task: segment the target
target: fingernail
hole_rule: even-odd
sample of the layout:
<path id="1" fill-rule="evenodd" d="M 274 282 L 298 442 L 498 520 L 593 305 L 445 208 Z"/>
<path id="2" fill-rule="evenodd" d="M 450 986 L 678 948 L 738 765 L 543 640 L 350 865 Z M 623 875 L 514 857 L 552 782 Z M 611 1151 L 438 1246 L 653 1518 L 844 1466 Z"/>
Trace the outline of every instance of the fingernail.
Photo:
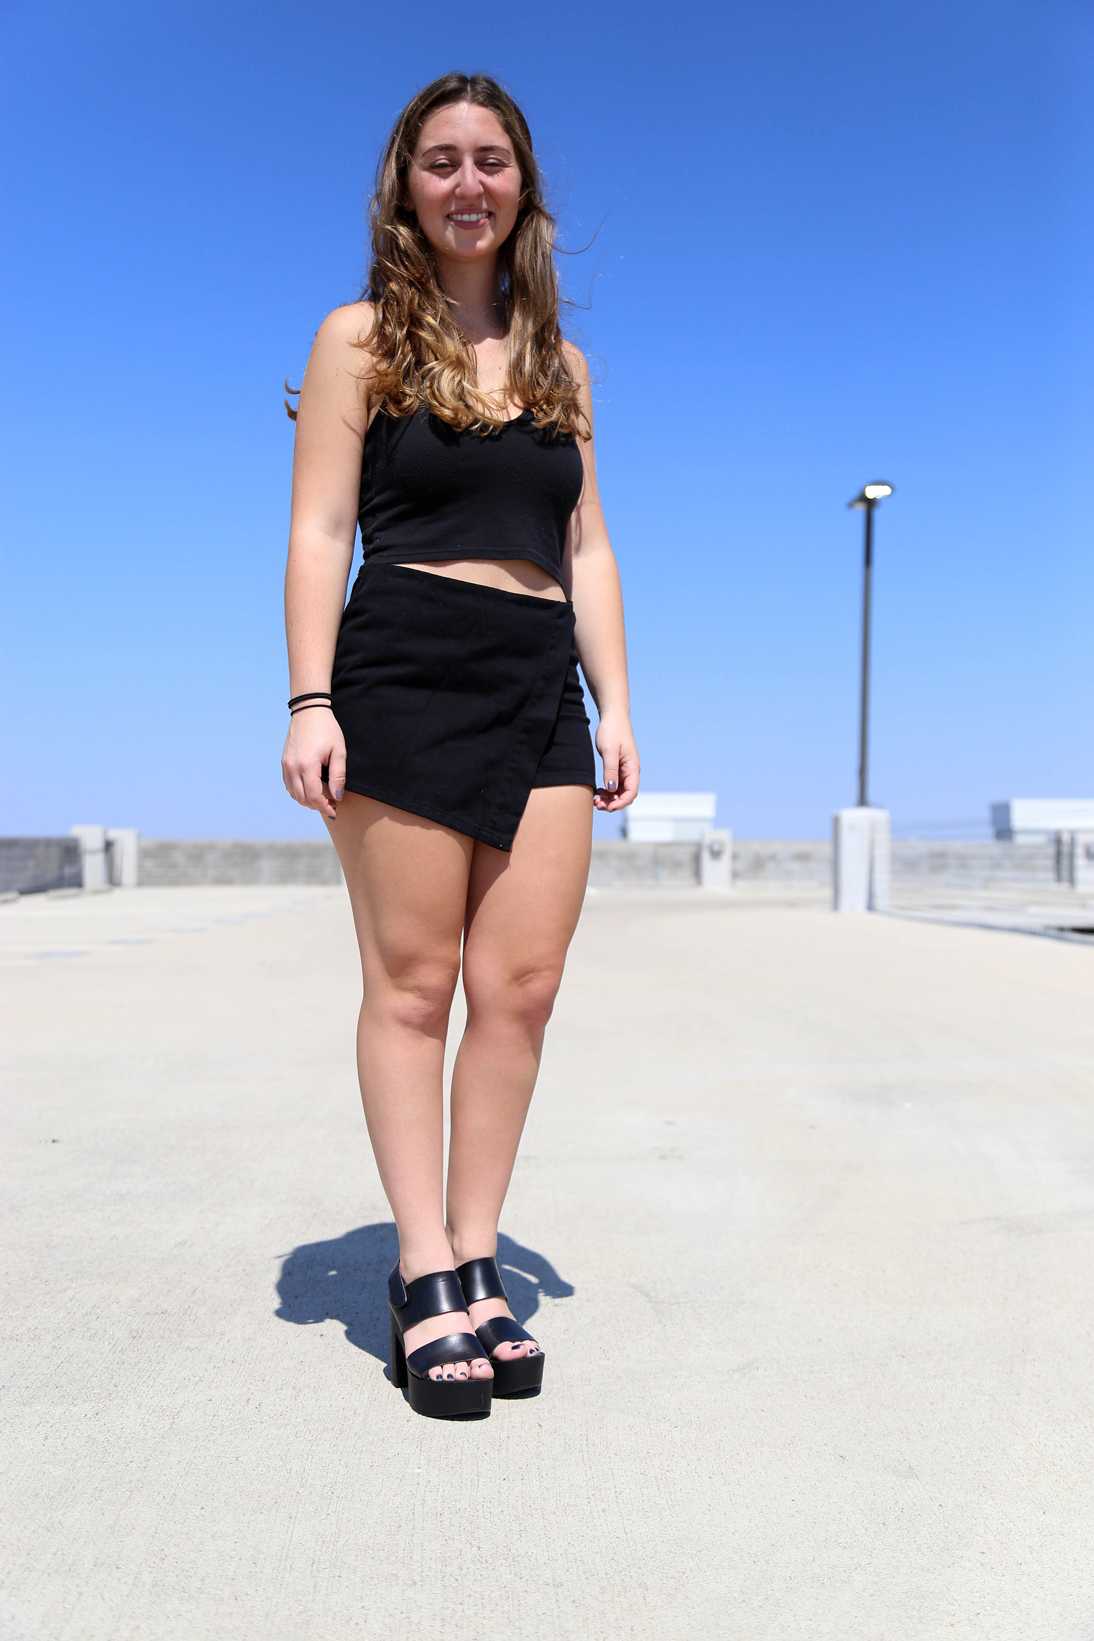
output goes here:
<path id="1" fill-rule="evenodd" d="M 343 796 L 343 788 L 340 786 L 332 791 L 335 800 L 341 800 Z"/>
<path id="2" fill-rule="evenodd" d="M 617 784 L 615 780 L 609 780 L 605 782 L 606 789 L 611 790 L 615 788 Z"/>

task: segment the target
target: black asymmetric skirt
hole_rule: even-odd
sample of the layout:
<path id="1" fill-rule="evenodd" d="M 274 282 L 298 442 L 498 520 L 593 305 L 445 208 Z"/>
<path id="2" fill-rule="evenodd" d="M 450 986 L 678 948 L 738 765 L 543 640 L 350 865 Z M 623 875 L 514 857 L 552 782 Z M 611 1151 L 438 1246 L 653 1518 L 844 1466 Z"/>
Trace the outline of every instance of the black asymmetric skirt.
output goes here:
<path id="1" fill-rule="evenodd" d="M 579 783 L 596 790 L 594 751 L 579 677 L 573 601 L 510 591 L 394 563 L 365 560 L 341 617 L 332 670 L 332 708 L 347 743 L 346 788 L 426 817 L 504 850 L 510 850 L 532 787 Z"/>

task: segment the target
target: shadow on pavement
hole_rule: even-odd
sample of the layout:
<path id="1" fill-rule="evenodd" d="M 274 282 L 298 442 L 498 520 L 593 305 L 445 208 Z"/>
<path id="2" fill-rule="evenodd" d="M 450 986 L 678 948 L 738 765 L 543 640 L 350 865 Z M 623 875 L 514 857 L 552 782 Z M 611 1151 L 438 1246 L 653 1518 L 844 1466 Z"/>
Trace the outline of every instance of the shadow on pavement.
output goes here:
<path id="1" fill-rule="evenodd" d="M 279 1304 L 274 1314 L 278 1319 L 298 1325 L 310 1325 L 333 1320 L 343 1325 L 347 1342 L 386 1363 L 388 1343 L 387 1279 L 399 1252 L 394 1223 L 380 1221 L 327 1240 L 301 1245 L 286 1256 L 277 1285 Z M 499 1232 L 497 1258 L 513 1315 L 524 1326 L 537 1311 L 540 1297 L 563 1298 L 573 1296 L 574 1286 L 562 1279 L 548 1259 L 504 1234 Z"/>

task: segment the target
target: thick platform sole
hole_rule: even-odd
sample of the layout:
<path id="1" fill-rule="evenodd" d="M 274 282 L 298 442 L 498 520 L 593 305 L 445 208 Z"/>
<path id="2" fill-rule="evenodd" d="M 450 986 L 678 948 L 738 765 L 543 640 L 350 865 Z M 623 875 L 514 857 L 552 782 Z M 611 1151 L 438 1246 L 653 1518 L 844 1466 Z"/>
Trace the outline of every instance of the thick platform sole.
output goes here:
<path id="1" fill-rule="evenodd" d="M 493 1393 L 495 1397 L 529 1397 L 541 1393 L 545 1358 L 543 1351 L 533 1355 L 500 1360 L 495 1357 L 489 1357 L 494 1372 Z"/>
<path id="2" fill-rule="evenodd" d="M 409 1371 L 401 1336 L 392 1315 L 389 1324 L 389 1370 L 392 1382 L 402 1392 L 414 1411 L 427 1417 L 474 1418 L 488 1415 L 491 1407 L 493 1381 L 473 1378 L 448 1380 L 423 1377 Z"/>

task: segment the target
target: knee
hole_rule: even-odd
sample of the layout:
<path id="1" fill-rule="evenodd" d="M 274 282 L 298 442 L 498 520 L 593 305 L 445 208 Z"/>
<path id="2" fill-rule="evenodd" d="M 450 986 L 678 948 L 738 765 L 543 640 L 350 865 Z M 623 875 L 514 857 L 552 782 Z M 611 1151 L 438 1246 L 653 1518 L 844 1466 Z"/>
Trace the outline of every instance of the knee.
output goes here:
<path id="1" fill-rule="evenodd" d="M 561 981 L 561 969 L 557 964 L 543 963 L 526 965 L 503 974 L 465 978 L 468 1012 L 508 1021 L 532 1029 L 542 1028 L 550 1019 Z"/>
<path id="2" fill-rule="evenodd" d="M 390 969 L 368 990 L 374 998 L 378 990 L 380 1003 L 386 1018 L 409 1029 L 430 1033 L 446 1028 L 459 972 L 459 961 L 432 956 L 428 958 L 409 959 Z"/>

